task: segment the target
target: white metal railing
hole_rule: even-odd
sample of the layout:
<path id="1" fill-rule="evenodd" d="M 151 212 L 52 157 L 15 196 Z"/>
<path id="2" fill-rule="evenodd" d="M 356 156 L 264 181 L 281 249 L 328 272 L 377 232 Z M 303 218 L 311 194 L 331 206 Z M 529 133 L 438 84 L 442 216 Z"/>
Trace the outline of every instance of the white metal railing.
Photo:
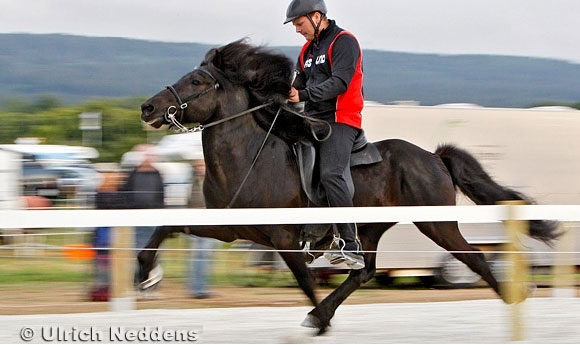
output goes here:
<path id="1" fill-rule="evenodd" d="M 580 221 L 580 205 L 523 205 L 519 206 L 493 205 L 491 206 L 412 206 L 378 207 L 328 208 L 270 208 L 234 209 L 182 209 L 110 210 L 0 210 L 0 228 L 57 228 L 110 226 L 114 227 L 131 226 L 182 225 L 229 225 L 276 224 L 337 223 L 353 222 L 362 223 L 394 222 L 403 223 L 434 221 L 457 221 L 461 223 L 483 223 L 504 221 L 509 219 L 522 220 L 543 219 L 565 221 Z M 508 207 L 515 207 L 512 216 L 508 216 Z"/>
<path id="2" fill-rule="evenodd" d="M 475 206 L 420 206 L 398 207 L 320 208 L 271 208 L 249 209 L 163 209 L 127 210 L 0 210 L 0 228 L 76 228 L 105 226 L 123 228 L 129 228 L 134 226 L 181 225 L 241 225 L 264 224 L 344 223 L 348 222 L 365 223 L 392 222 L 403 223 L 438 221 L 457 221 L 461 223 L 484 223 L 505 221 L 512 237 L 524 228 L 520 225 L 527 220 L 542 219 L 569 222 L 580 221 L 580 205 L 511 205 Z M 125 267 L 120 263 L 129 261 L 129 249 L 134 247 L 131 231 L 117 231 L 114 237 L 119 244 L 113 244 L 113 289 L 112 310 L 134 309 L 134 299 L 126 296 L 130 286 L 127 273 L 129 265 Z M 521 311 L 517 303 L 513 310 L 513 340 L 521 340 Z M 515 256 L 512 261 L 514 265 L 513 282 L 510 286 L 522 281 L 524 268 L 515 269 L 515 264 L 522 261 Z M 517 255 L 517 248 L 513 248 L 513 255 Z"/>

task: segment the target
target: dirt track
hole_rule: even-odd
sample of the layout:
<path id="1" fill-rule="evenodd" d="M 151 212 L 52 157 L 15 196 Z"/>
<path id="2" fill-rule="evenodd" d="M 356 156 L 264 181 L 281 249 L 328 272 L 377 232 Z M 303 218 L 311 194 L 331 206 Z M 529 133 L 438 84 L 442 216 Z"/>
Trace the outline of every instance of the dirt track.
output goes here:
<path id="1" fill-rule="evenodd" d="M 165 280 L 159 289 L 157 295 L 146 298 L 137 298 L 137 309 L 183 309 L 264 306 L 307 306 L 310 304 L 298 288 L 216 287 L 212 289 L 214 297 L 207 299 L 195 299 L 188 296 L 185 286 L 178 280 Z M 27 285 L 8 285 L 0 286 L 0 291 L 3 301 L 0 305 L 0 314 L 9 315 L 96 312 L 111 310 L 108 302 L 88 302 L 88 286 L 83 284 L 57 283 L 38 283 L 33 286 Z M 396 303 L 453 301 L 491 299 L 497 299 L 495 293 L 488 288 L 454 289 L 426 289 L 414 287 L 397 289 L 362 288 L 358 290 L 346 300 L 345 304 Z M 541 288 L 535 291 L 534 297 L 547 297 L 551 295 L 551 288 Z M 328 287 L 319 290 L 319 299 L 324 297 L 331 291 Z"/>

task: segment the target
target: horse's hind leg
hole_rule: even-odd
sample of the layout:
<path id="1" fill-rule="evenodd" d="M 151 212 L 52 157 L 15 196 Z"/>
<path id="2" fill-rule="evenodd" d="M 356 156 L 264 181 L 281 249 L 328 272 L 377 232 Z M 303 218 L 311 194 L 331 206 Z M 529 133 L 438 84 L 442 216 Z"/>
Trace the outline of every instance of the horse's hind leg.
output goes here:
<path id="1" fill-rule="evenodd" d="M 470 245 L 461 234 L 458 227 L 457 222 L 438 222 L 434 223 L 428 222 L 418 222 L 414 224 L 420 229 L 420 231 L 444 249 L 450 252 L 456 258 L 465 264 L 474 272 L 478 274 L 500 295 L 497 279 L 492 275 L 491 270 L 482 253 L 476 248 Z"/>
<path id="2" fill-rule="evenodd" d="M 474 272 L 480 275 L 507 304 L 513 301 L 507 301 L 504 295 L 501 293 L 498 282 L 492 273 L 489 265 L 485 259 L 484 255 L 476 248 L 470 245 L 461 234 L 458 227 L 457 222 L 419 222 L 415 223 L 419 230 L 441 247 L 452 253 L 452 255 L 465 264 Z"/>

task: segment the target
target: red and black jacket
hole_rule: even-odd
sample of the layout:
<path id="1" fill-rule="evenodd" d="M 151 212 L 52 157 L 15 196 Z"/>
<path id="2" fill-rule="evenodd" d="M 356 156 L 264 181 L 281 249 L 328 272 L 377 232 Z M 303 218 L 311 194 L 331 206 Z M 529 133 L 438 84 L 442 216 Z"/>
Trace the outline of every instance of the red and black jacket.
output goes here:
<path id="1" fill-rule="evenodd" d="M 326 29 L 322 30 L 317 41 L 309 41 L 303 47 L 299 57 L 297 66 L 299 72 L 294 85 L 299 91 L 300 101 L 305 101 L 305 113 L 312 115 L 330 122 L 344 123 L 353 127 L 360 129 L 362 120 L 361 113 L 364 105 L 363 88 L 362 51 L 354 35 L 338 27 L 334 21 L 330 19 L 330 24 Z"/>

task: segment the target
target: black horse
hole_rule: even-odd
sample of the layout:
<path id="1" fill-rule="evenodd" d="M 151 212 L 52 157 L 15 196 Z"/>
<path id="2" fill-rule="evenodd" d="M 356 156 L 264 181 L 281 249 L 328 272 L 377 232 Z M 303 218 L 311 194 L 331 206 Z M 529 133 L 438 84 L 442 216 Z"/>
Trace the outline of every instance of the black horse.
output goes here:
<path id="1" fill-rule="evenodd" d="M 240 40 L 208 52 L 199 67 L 188 73 L 173 85 L 161 91 L 143 104 L 141 120 L 156 128 L 167 125 L 185 128 L 182 124 L 200 124 L 206 168 L 203 190 L 207 208 L 287 208 L 308 207 L 309 201 L 302 187 L 292 142 L 324 136 L 325 126 L 299 115 L 285 102 L 291 86 L 293 62 L 284 54 Z M 439 146 L 434 154 L 403 140 L 386 140 L 374 143 L 383 159 L 380 163 L 353 167 L 351 171 L 355 187 L 354 206 L 411 206 L 456 204 L 456 187 L 477 204 L 489 205 L 504 200 L 530 200 L 520 193 L 497 184 L 482 168 L 475 158 L 465 151 L 450 145 Z M 156 230 L 145 250 L 138 255 L 144 281 L 155 264 L 156 250 L 164 239 L 176 232 L 214 238 L 228 242 L 243 238 L 276 249 L 296 278 L 300 287 L 315 307 L 308 315 L 303 325 L 318 328 L 320 334 L 325 332 L 338 306 L 354 291 L 374 276 L 376 251 L 380 236 L 396 223 L 358 224 L 358 233 L 364 249 L 366 268 L 351 271 L 347 279 L 319 304 L 315 292 L 315 282 L 307 265 L 300 244 L 303 225 L 205 226 L 161 227 Z M 456 222 L 416 222 L 416 226 L 422 233 L 463 262 L 486 281 L 506 303 L 513 303 L 501 291 L 483 255 L 463 238 Z M 530 223 L 530 236 L 548 243 L 558 236 L 555 222 L 537 220 Z M 330 226 L 328 233 L 312 248 L 320 251 L 327 248 L 333 238 Z"/>

